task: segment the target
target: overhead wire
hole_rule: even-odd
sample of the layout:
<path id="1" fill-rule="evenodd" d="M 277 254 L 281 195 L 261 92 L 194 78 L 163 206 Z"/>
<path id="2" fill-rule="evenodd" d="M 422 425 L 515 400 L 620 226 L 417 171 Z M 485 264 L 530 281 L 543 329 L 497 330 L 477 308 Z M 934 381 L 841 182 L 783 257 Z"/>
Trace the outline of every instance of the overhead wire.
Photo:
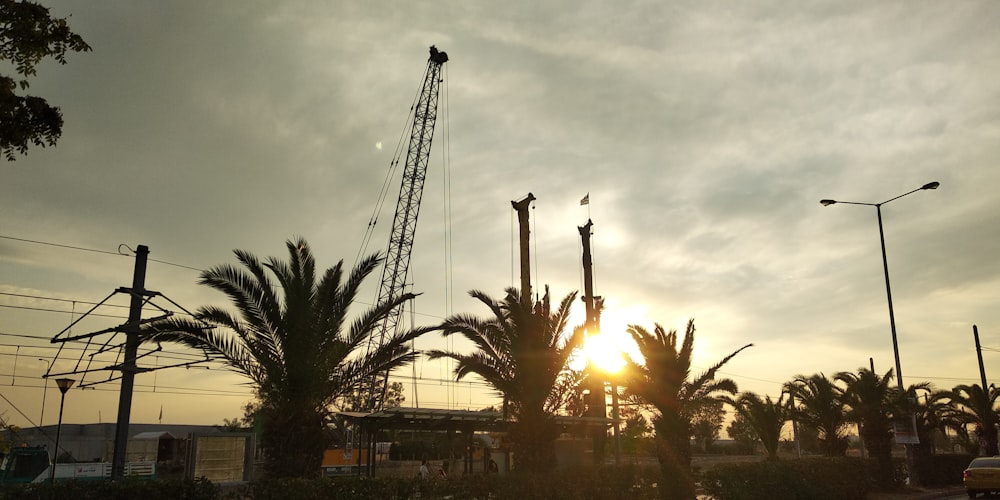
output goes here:
<path id="1" fill-rule="evenodd" d="M 71 245 L 44 241 L 17 237 L 6 235 L 0 235 L 0 239 L 4 239 L 42 245 L 89 252 L 118 256 L 129 256 L 129 254 L 123 253 L 120 250 L 122 246 L 128 248 L 134 256 L 135 251 L 125 244 L 119 244 L 119 252 L 114 252 L 103 250 L 84 247 L 75 245 Z M 149 258 L 148 260 L 162 264 L 198 271 L 204 271 L 201 269 L 192 267 L 167 261 Z"/>

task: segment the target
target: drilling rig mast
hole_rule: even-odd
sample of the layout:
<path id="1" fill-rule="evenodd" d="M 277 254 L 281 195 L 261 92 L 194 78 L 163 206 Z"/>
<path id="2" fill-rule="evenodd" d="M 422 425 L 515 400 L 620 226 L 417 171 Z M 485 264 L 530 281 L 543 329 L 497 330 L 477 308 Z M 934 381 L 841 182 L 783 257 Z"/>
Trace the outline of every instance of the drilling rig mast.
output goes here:
<path id="1" fill-rule="evenodd" d="M 422 86 L 414 109 L 404 170 L 380 283 L 378 303 L 384 303 L 402 296 L 406 283 L 411 253 L 423 190 L 438 108 L 442 66 L 448 59 L 447 54 L 431 46 Z M 387 338 L 396 331 L 402 312 L 402 305 L 387 316 L 376 335 L 371 337 L 368 346 L 369 353 L 382 346 Z M 389 375 L 387 371 L 374 378 L 368 389 L 367 406 L 369 410 L 381 410 Z"/>

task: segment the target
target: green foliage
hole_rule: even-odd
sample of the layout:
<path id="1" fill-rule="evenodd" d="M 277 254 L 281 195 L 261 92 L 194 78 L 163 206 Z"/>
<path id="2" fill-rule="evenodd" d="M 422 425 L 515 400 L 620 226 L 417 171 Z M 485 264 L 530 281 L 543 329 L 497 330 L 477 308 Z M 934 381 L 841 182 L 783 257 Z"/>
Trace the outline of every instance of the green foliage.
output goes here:
<path id="1" fill-rule="evenodd" d="M 961 485 L 964 471 L 975 456 L 963 454 L 943 454 L 919 458 L 915 460 L 915 467 L 922 486 L 931 487 L 939 487 Z"/>
<path id="2" fill-rule="evenodd" d="M 782 393 L 777 401 L 773 401 L 770 396 L 761 397 L 752 392 L 744 392 L 735 400 L 729 400 L 737 412 L 737 420 L 733 420 L 735 426 L 738 420 L 740 424 L 747 426 L 754 436 L 754 441 L 762 442 L 769 460 L 776 460 L 778 447 L 783 426 L 790 416 L 791 408 L 784 399 L 786 393 Z M 735 439 L 740 439 L 738 435 L 730 434 Z M 742 430 L 736 427 L 737 433 Z"/>
<path id="3" fill-rule="evenodd" d="M 221 496 L 217 487 L 206 479 L 190 480 L 156 480 L 127 478 L 121 481 L 58 481 L 54 484 L 45 483 L 12 485 L 0 484 L 0 498 L 7 500 L 132 500 L 136 499 L 149 500 L 215 500 Z"/>
<path id="4" fill-rule="evenodd" d="M 257 412 L 261 427 L 261 446 L 266 452 L 268 473 L 280 476 L 313 476 L 319 474 L 322 455 L 330 440 L 330 434 L 325 431 L 331 405 L 381 374 L 411 361 L 417 354 L 409 348 L 411 340 L 432 329 L 422 328 L 388 334 L 377 349 L 368 350 L 369 339 L 376 335 L 385 318 L 398 306 L 414 296 L 409 294 L 372 306 L 351 322 L 348 314 L 363 282 L 381 263 L 375 255 L 364 258 L 351 270 L 345 270 L 342 261 L 318 276 L 314 257 L 307 243 L 300 239 L 286 242 L 289 258 L 287 262 L 273 257 L 263 261 L 246 251 L 234 251 L 243 268 L 228 265 L 216 266 L 202 273 L 199 281 L 227 295 L 239 313 L 235 314 L 220 307 L 208 306 L 199 308 L 194 319 L 171 319 L 151 325 L 152 341 L 181 343 L 204 351 L 206 355 L 222 362 L 251 381 L 260 402 Z"/>
<path id="5" fill-rule="evenodd" d="M 810 376 L 799 375 L 785 385 L 784 390 L 790 394 L 798 404 L 793 411 L 793 417 L 807 426 L 817 430 L 820 435 L 820 444 L 826 456 L 844 456 L 848 447 L 846 435 L 847 419 L 842 398 L 843 390 L 821 373 Z"/>
<path id="6" fill-rule="evenodd" d="M 533 304 L 515 288 L 508 288 L 504 299 L 496 300 L 475 289 L 469 294 L 491 310 L 492 316 L 483 318 L 467 314 L 454 315 L 446 319 L 439 328 L 445 336 L 459 334 L 476 346 L 471 354 L 434 350 L 427 353 L 430 359 L 448 358 L 457 361 L 455 376 L 457 381 L 470 374 L 477 374 L 504 397 L 505 413 L 509 408 L 515 419 L 508 434 L 515 454 L 518 458 L 517 467 L 535 471 L 549 470 L 554 466 L 554 441 L 558 434 L 551 415 L 573 393 L 559 381 L 568 376 L 567 361 L 572 352 L 583 345 L 583 327 L 576 327 L 567 335 L 571 306 L 576 296 L 575 292 L 564 297 L 557 307 L 552 308 L 548 287 L 540 302 Z"/>
<path id="7" fill-rule="evenodd" d="M 981 385 L 974 384 L 970 385 L 958 385 L 946 394 L 954 407 L 953 415 L 960 423 L 975 425 L 975 434 L 979 441 L 980 453 L 985 456 L 994 456 L 1000 453 L 1000 446 L 998 446 L 998 426 L 1000 426 L 1000 416 L 998 412 L 997 403 L 1000 398 L 1000 389 L 992 384 L 985 390 Z"/>
<path id="8" fill-rule="evenodd" d="M 706 453 L 710 451 L 713 443 L 718 439 L 725 419 L 725 410 L 721 401 L 711 401 L 696 408 L 691 416 L 691 421 L 692 435 L 701 446 L 701 451 Z"/>
<path id="9" fill-rule="evenodd" d="M 634 455 L 641 451 L 645 451 L 645 446 L 652 429 L 650 423 L 637 407 L 623 405 L 620 409 L 620 418 L 624 420 L 624 424 L 621 429 L 620 437 L 623 453 Z"/>
<path id="10" fill-rule="evenodd" d="M 695 331 L 694 321 L 690 319 L 682 340 L 676 330 L 667 331 L 660 325 L 656 325 L 652 333 L 640 326 L 631 325 L 628 330 L 645 361 L 644 366 L 628 359 L 622 375 L 622 385 L 628 388 L 626 393 L 656 410 L 652 422 L 655 432 L 655 451 L 662 473 L 662 489 L 666 498 L 690 499 L 695 497 L 694 479 L 691 473 L 691 452 L 692 418 L 703 406 L 713 404 L 720 400 L 719 394 L 734 394 L 737 390 L 736 382 L 727 378 L 715 379 L 717 371 L 751 343 L 733 352 L 698 376 L 691 378 L 691 364 Z"/>
<path id="11" fill-rule="evenodd" d="M 79 52 L 92 50 L 81 37 L 70 30 L 66 20 L 50 16 L 49 9 L 33 2 L 9 0 L 0 0 L 0 61 L 11 63 L 22 79 L 18 80 L 0 74 L 0 136 L 0 152 L 10 161 L 15 160 L 15 152 L 26 154 L 29 143 L 42 147 L 55 144 L 62 131 L 63 120 L 59 108 L 51 106 L 43 98 L 17 95 L 17 89 L 26 90 L 29 85 L 27 78 L 36 74 L 36 66 L 44 59 L 50 57 L 62 64 L 66 63 L 66 54 L 70 51 Z"/>
<path id="12" fill-rule="evenodd" d="M 836 457 L 750 463 L 720 464 L 706 472 L 702 484 L 703 488 L 717 500 L 748 500 L 772 498 L 811 500 L 863 500 L 875 487 L 876 466 L 874 462 L 856 458 Z"/>
<path id="13" fill-rule="evenodd" d="M 622 468 L 585 466 L 576 468 L 560 469 L 545 473 L 519 473 L 508 475 L 481 475 L 454 476 L 446 480 L 391 477 L 378 478 L 356 477 L 327 478 L 315 480 L 289 479 L 257 481 L 228 493 L 224 499 L 281 500 L 293 499 L 314 500 L 337 498 L 360 498 L 399 499 L 419 498 L 515 498 L 521 500 L 552 500 L 565 499 L 616 500 L 621 498 L 640 499 L 659 499 L 658 485 L 660 478 L 657 468 L 628 466 Z"/>
<path id="14" fill-rule="evenodd" d="M 884 487 L 892 483 L 892 463 L 891 454 L 893 433 L 892 428 L 892 416 L 906 413 L 898 402 L 900 390 L 892 385 L 893 370 L 891 369 L 881 376 L 869 369 L 861 368 L 857 373 L 842 372 L 835 375 L 835 379 L 845 384 L 842 400 L 847 406 L 846 416 L 849 420 L 858 424 L 869 456 L 876 459 L 879 464 L 879 481 Z"/>
<path id="15" fill-rule="evenodd" d="M 726 428 L 727 433 L 736 443 L 739 454 L 754 455 L 758 439 L 757 433 L 753 428 L 748 419 L 738 412 L 732 421 Z"/>
<path id="16" fill-rule="evenodd" d="M 416 434 L 414 439 L 402 439 L 391 444 L 389 454 L 390 460 L 442 460 L 454 457 L 461 457 L 465 450 L 465 438 L 453 438 L 449 441 L 447 434 L 436 432 L 422 432 Z M 402 435 L 410 436 L 409 431 Z"/>

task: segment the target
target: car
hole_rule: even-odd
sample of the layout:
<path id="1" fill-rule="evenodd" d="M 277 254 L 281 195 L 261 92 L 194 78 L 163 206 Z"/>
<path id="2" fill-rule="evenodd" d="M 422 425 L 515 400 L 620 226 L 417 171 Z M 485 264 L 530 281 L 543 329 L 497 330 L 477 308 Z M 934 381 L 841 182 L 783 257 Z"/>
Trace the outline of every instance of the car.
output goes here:
<path id="1" fill-rule="evenodd" d="M 970 498 L 975 498 L 978 493 L 988 493 L 992 491 L 1000 491 L 1000 456 L 993 457 L 980 457 L 973 459 L 967 468 L 963 473 L 963 483 Z"/>

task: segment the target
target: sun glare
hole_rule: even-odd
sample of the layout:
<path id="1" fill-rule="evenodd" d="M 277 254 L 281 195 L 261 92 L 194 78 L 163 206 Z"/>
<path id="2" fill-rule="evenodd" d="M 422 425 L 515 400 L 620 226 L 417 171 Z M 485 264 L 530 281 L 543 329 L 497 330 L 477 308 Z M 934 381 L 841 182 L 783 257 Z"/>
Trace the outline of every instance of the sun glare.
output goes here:
<path id="1" fill-rule="evenodd" d="M 630 359 L 643 365 L 642 357 L 637 346 L 627 331 L 627 325 L 634 323 L 639 324 L 645 324 L 646 316 L 644 306 L 634 306 L 624 309 L 612 301 L 608 301 L 601 317 L 601 332 L 586 339 L 583 348 L 573 353 L 568 361 L 569 368 L 580 372 L 590 363 L 608 373 L 616 373 L 624 368 L 626 360 Z"/>
<path id="2" fill-rule="evenodd" d="M 587 358 L 600 369 L 609 373 L 616 373 L 624 367 L 625 363 L 625 352 L 615 336 L 604 333 L 600 333 L 586 339 L 584 350 Z"/>

